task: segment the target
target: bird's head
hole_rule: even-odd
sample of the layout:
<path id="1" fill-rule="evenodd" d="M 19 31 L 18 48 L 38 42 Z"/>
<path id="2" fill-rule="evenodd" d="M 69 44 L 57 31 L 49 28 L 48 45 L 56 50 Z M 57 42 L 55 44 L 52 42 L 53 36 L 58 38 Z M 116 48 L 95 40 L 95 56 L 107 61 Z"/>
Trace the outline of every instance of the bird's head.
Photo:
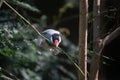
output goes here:
<path id="1" fill-rule="evenodd" d="M 61 40 L 61 35 L 56 33 L 54 33 L 51 38 L 52 38 L 52 41 L 57 48 L 59 44 L 60 44 Z"/>
<path id="2" fill-rule="evenodd" d="M 61 41 L 61 33 L 59 31 L 52 29 L 48 29 L 42 32 L 42 34 L 49 40 L 57 47 L 58 47 Z"/>

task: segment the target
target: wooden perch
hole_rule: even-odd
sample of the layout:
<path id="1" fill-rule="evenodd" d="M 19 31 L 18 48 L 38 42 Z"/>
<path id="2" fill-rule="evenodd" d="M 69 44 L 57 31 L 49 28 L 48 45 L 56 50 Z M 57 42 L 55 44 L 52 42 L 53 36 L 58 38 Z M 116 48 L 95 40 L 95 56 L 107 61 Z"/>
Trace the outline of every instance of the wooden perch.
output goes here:
<path id="1" fill-rule="evenodd" d="M 0 76 L 1 77 L 5 79 L 8 78 L 6 79 L 13 80 L 21 80 L 19 79 L 15 76 L 7 71 L 1 67 L 0 66 L 0 71 L 3 75 L 4 76 Z"/>

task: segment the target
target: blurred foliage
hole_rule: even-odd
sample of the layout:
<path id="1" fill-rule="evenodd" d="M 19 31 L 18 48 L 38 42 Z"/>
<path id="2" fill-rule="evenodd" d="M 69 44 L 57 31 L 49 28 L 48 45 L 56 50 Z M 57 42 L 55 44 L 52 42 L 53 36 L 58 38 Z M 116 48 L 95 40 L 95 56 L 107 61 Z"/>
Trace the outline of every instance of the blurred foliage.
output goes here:
<path id="1" fill-rule="evenodd" d="M 44 49 L 40 49 L 40 47 L 36 46 L 33 40 L 38 37 L 37 33 L 28 25 L 22 20 L 18 17 L 17 17 L 15 13 L 11 12 L 12 11 L 8 8 L 2 8 L 0 12 L 0 67 L 2 67 L 9 71 L 22 80 L 77 80 L 77 70 L 67 57 L 63 54 L 62 53 L 56 56 L 50 52 L 46 50 L 46 48 L 43 44 L 42 48 Z M 63 35 L 62 42 L 60 46 L 70 55 L 75 62 L 77 62 L 77 57 L 76 57 L 78 49 L 77 48 L 77 47 L 66 38 L 66 35 Z M 24 2 L 21 2 L 17 0 L 8 0 L 9 3 L 14 5 L 18 7 L 24 8 L 31 11 L 37 12 L 41 11 L 36 8 Z M 40 16 L 42 17 L 37 19 L 38 23 L 37 22 L 34 24 L 32 25 L 36 25 L 39 29 L 45 29 L 47 24 L 46 21 L 46 15 L 42 15 Z M 68 7 L 72 8 L 73 6 L 70 4 L 65 4 L 60 10 L 59 14 L 57 16 L 56 15 L 58 22 L 62 14 L 66 12 L 66 8 Z M 70 34 L 69 30 L 62 28 L 61 27 L 60 31 L 66 32 L 69 34 Z M 30 0 L 27 0 L 27 2 L 32 3 L 34 3 Z M 52 26 L 51 26 L 50 28 L 57 28 Z M 0 73 L 1 76 L 3 74 L 1 73 Z M 52 22 L 54 23 L 56 24 L 56 22 Z M 56 25 L 52 24 L 55 26 L 57 26 Z"/>
<path id="2" fill-rule="evenodd" d="M 35 12 L 40 12 L 40 10 L 35 7 L 32 6 L 27 3 L 18 1 L 19 0 L 7 0 L 8 2 L 18 7 L 22 8 Z"/>

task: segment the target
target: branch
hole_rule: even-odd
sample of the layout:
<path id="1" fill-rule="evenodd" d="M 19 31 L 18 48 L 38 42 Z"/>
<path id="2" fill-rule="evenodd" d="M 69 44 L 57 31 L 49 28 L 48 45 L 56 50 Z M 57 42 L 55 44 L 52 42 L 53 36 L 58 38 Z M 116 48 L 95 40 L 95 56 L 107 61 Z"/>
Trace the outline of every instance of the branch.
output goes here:
<path id="1" fill-rule="evenodd" d="M 4 78 L 11 78 L 13 80 L 21 80 L 19 79 L 11 73 L 10 73 L 1 67 L 0 68 L 0 72 L 6 76 L 1 76 Z"/>
<path id="2" fill-rule="evenodd" d="M 98 52 L 97 50 L 99 56 L 100 56 L 105 46 L 112 42 L 116 37 L 120 36 L 120 27 L 117 28 L 103 39 L 100 39 L 97 41 L 95 46 L 99 46 Z"/>
<path id="3" fill-rule="evenodd" d="M 108 35 L 103 39 L 101 39 L 102 43 L 101 42 L 100 48 L 98 54 L 100 56 L 105 46 L 113 41 L 116 37 L 120 36 L 120 27 L 116 28 L 113 32 L 110 32 L 112 33 Z"/>
<path id="4" fill-rule="evenodd" d="M 120 35 L 120 27 L 119 27 L 116 29 L 110 34 L 105 37 L 103 42 L 104 46 L 108 44 L 113 40 Z"/>

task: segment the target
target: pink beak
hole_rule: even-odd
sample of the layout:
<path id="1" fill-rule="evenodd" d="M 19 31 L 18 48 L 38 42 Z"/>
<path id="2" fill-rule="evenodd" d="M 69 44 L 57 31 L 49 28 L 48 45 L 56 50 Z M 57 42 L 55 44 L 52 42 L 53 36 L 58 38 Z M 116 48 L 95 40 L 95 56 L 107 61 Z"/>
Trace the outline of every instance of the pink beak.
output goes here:
<path id="1" fill-rule="evenodd" d="M 55 39 L 57 40 L 54 40 L 54 43 L 57 48 L 59 44 L 59 40 Z"/>

